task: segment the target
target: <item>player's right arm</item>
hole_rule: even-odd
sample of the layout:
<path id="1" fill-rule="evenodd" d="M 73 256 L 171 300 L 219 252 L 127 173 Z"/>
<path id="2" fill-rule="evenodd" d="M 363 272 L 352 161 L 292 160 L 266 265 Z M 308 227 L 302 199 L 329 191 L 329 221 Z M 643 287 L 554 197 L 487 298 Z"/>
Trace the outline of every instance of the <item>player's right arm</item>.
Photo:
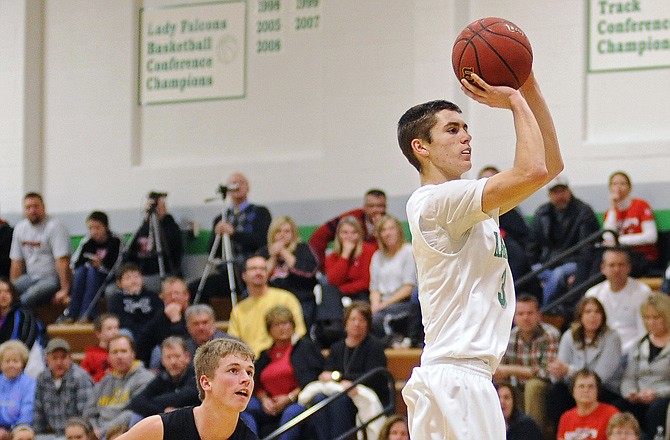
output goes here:
<path id="1" fill-rule="evenodd" d="M 118 437 L 118 440 L 163 440 L 163 423 L 161 417 L 158 415 L 154 415 L 146 418 L 134 425 L 130 430 Z"/>
<path id="2" fill-rule="evenodd" d="M 514 162 L 511 168 L 489 178 L 482 197 L 482 210 L 486 212 L 499 208 L 501 214 L 512 209 L 544 185 L 562 170 L 563 165 L 561 160 L 552 120 L 532 74 L 524 91 L 502 86 L 490 86 L 476 75 L 472 75 L 476 85 L 463 80 L 462 87 L 467 96 L 490 107 L 511 109 L 513 115 L 516 138 L 516 142 Z M 547 158 L 551 162 L 551 166 L 547 166 Z M 528 94 L 528 101 L 524 95 Z"/>

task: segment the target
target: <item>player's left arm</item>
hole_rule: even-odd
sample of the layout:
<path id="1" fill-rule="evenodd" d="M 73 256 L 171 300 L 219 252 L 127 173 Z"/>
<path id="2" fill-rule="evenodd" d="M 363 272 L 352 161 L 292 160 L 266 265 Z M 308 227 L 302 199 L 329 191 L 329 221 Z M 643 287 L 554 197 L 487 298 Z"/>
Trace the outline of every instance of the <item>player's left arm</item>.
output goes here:
<path id="1" fill-rule="evenodd" d="M 499 208 L 501 214 L 512 209 L 556 176 L 564 168 L 558 147 L 558 143 L 551 115 L 532 74 L 519 91 L 503 86 L 491 86 L 476 75 L 472 75 L 475 85 L 463 80 L 463 91 L 471 98 L 492 108 L 502 108 L 511 110 L 513 115 L 516 139 L 514 162 L 512 167 L 489 178 L 485 187 L 482 199 L 482 211 L 487 212 Z"/>

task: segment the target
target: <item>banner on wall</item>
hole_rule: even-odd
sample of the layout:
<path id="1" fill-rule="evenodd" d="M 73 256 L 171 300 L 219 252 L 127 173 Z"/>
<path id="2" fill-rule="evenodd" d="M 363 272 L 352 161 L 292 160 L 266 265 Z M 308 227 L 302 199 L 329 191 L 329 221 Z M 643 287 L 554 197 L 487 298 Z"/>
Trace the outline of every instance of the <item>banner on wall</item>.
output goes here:
<path id="1" fill-rule="evenodd" d="M 589 0 L 588 13 L 588 72 L 597 72 L 665 68 L 670 67 L 670 2 L 666 0 L 633 0 L 623 1 Z"/>
<path id="2" fill-rule="evenodd" d="M 192 101 L 237 98 L 244 98 L 246 91 L 246 2 L 242 0 L 234 0 L 225 2 L 140 9 L 139 68 L 138 100 L 140 105 L 161 104 Z"/>

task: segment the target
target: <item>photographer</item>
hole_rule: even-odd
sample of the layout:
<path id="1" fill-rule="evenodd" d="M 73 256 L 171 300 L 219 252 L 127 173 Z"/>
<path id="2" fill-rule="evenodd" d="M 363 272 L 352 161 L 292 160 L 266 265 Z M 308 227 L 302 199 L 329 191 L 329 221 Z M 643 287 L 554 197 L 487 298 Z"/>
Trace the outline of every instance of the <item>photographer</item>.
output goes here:
<path id="1" fill-rule="evenodd" d="M 180 276 L 183 251 L 182 238 L 180 228 L 172 216 L 167 212 L 166 201 L 167 193 L 153 192 L 149 194 L 144 221 L 138 230 L 125 256 L 125 261 L 137 263 L 144 278 L 145 286 L 147 290 L 157 293 L 161 291 L 161 276 Z M 150 231 L 151 218 L 155 213 L 156 219 L 156 235 L 160 237 L 160 242 L 162 253 L 161 255 Z M 159 258 L 162 258 L 165 273 L 161 275 L 160 270 Z"/>
<path id="2" fill-rule="evenodd" d="M 236 272 L 236 279 L 240 280 L 240 273 L 246 259 L 267 243 L 267 235 L 269 226 L 271 222 L 271 214 L 266 207 L 249 203 L 247 197 L 249 190 L 249 183 L 246 177 L 240 173 L 233 173 L 228 179 L 225 187 L 231 204 L 226 211 L 225 220 L 221 214 L 214 219 L 212 234 L 210 239 L 209 248 L 211 249 L 217 234 L 227 234 L 230 238 L 232 249 L 232 256 Z M 230 293 L 226 267 L 223 263 L 206 279 L 200 302 L 207 302 L 211 295 L 229 297 Z M 200 279 L 189 282 L 189 291 L 196 293 Z M 220 258 L 222 253 L 220 247 L 215 252 L 215 257 Z M 242 291 L 243 287 L 238 281 L 238 293 Z"/>

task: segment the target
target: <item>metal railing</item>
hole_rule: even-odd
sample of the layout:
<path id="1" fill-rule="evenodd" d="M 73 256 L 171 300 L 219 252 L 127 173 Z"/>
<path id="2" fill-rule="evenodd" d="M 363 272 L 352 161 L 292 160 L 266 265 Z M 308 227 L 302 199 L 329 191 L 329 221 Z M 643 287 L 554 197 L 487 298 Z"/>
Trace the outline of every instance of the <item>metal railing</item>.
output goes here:
<path id="1" fill-rule="evenodd" d="M 543 271 L 559 264 L 566 258 L 579 251 L 586 246 L 592 246 L 594 243 L 601 242 L 604 234 L 612 234 L 615 242 L 615 246 L 618 246 L 618 232 L 606 229 L 596 231 L 580 242 L 568 248 L 555 256 L 543 264 L 537 269 L 526 274 L 515 281 L 515 289 L 519 289 Z M 542 312 L 549 311 L 557 306 L 572 300 L 581 295 L 590 287 L 602 281 L 605 277 L 600 273 L 592 275 L 587 279 L 576 286 L 571 287 L 567 292 L 549 304 L 543 305 Z"/>
<path id="2" fill-rule="evenodd" d="M 369 424 L 381 417 L 395 412 L 395 380 L 389 371 L 384 367 L 378 367 L 361 376 L 356 380 L 352 382 L 350 386 L 340 392 L 332 395 L 312 406 L 272 432 L 262 440 L 270 440 L 275 439 L 284 433 L 307 420 L 311 416 L 336 400 L 344 396 L 357 385 L 374 376 L 381 375 L 385 376 L 389 390 L 389 401 L 383 408 L 381 412 L 368 420 L 352 428 L 333 440 L 343 440 L 361 430 L 366 429 Z"/>

